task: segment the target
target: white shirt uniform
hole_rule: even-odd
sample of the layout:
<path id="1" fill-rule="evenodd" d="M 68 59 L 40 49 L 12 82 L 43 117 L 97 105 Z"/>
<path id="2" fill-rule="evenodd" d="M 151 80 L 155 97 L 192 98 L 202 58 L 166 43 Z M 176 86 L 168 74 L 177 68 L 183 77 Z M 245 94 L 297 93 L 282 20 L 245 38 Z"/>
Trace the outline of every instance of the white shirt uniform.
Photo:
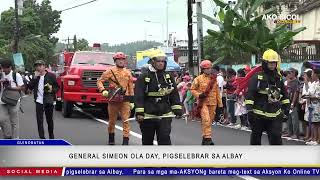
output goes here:
<path id="1" fill-rule="evenodd" d="M 223 79 L 222 75 L 218 74 L 217 77 L 217 83 L 219 88 L 220 96 L 221 98 L 223 95 L 223 87 L 225 84 L 224 77 Z"/>
<path id="2" fill-rule="evenodd" d="M 39 104 L 43 104 L 44 87 L 44 77 L 45 75 L 41 76 L 40 75 L 40 79 L 38 85 L 38 89 L 36 102 L 41 103 Z"/>

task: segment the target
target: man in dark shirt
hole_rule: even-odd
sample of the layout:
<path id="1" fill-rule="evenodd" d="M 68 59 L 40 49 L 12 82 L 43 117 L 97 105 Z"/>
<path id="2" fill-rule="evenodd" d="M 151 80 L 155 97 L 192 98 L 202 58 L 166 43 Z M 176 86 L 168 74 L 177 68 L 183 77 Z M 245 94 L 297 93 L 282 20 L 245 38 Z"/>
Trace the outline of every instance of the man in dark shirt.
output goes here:
<path id="1" fill-rule="evenodd" d="M 228 115 L 230 122 L 229 126 L 234 126 L 236 123 L 237 119 L 235 115 L 235 108 L 236 96 L 235 94 L 236 86 L 233 85 L 234 82 L 236 77 L 236 72 L 234 69 L 230 68 L 228 68 L 227 71 L 227 82 L 224 88 L 227 90 L 227 107 Z"/>
<path id="2" fill-rule="evenodd" d="M 287 86 L 288 96 L 291 104 L 290 109 L 290 113 L 288 121 L 288 136 L 294 139 L 297 139 L 299 135 L 299 122 L 297 110 L 298 101 L 299 93 L 299 81 L 297 77 L 298 73 L 298 72 L 296 69 L 292 68 L 290 68 L 288 72 L 287 81 L 288 82 Z"/>
<path id="3" fill-rule="evenodd" d="M 34 94 L 34 98 L 36 105 L 36 115 L 39 137 L 41 139 L 45 139 L 44 127 L 43 126 L 44 117 L 43 115 L 45 114 L 48 127 L 49 138 L 54 140 L 54 130 L 53 113 L 54 105 L 53 105 L 56 97 L 55 95 L 56 93 L 59 89 L 60 88 L 56 80 L 56 76 L 54 74 L 47 71 L 45 65 L 47 64 L 42 60 L 37 60 L 34 64 L 34 66 L 36 70 L 33 78 L 28 85 L 28 89 L 33 90 Z"/>

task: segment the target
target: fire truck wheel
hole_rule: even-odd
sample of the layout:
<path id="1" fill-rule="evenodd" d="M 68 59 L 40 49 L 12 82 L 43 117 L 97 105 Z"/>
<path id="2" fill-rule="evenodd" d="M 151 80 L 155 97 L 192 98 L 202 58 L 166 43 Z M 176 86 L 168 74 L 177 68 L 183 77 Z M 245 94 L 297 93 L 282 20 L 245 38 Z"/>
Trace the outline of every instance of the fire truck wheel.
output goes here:
<path id="1" fill-rule="evenodd" d="M 62 102 L 61 101 L 57 101 L 55 105 L 55 110 L 57 111 L 61 111 L 62 109 Z"/>
<path id="2" fill-rule="evenodd" d="M 72 114 L 73 106 L 74 105 L 70 102 L 68 102 L 64 101 L 63 104 L 63 116 L 66 118 L 70 118 Z"/>

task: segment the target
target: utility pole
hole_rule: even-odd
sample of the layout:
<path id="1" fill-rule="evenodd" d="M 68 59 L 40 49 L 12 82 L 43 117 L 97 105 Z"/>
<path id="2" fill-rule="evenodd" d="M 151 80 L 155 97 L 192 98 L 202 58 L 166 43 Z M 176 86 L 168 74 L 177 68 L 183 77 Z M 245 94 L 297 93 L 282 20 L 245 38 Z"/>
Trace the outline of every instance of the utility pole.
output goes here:
<path id="1" fill-rule="evenodd" d="M 194 76 L 193 61 L 193 38 L 192 19 L 192 6 L 193 0 L 188 0 L 188 10 L 187 14 L 188 18 L 188 62 L 189 70 L 190 74 Z"/>
<path id="2" fill-rule="evenodd" d="M 169 0 L 167 0 L 166 3 L 166 29 L 167 43 L 166 43 L 168 48 L 169 44 L 169 26 L 168 28 L 169 24 L 168 22 L 169 20 L 168 16 L 170 15 L 168 15 L 169 11 Z"/>
<path id="3" fill-rule="evenodd" d="M 194 68 L 198 71 L 196 72 L 200 72 L 199 65 L 199 61 L 200 63 L 203 58 L 204 60 L 203 43 L 203 28 L 202 17 L 199 15 L 202 14 L 202 4 L 203 0 L 196 0 L 196 4 L 197 20 L 197 30 L 198 48 L 198 60 L 196 66 L 196 68 Z"/>
<path id="4" fill-rule="evenodd" d="M 19 36 L 19 21 L 18 17 L 19 19 L 18 8 L 18 1 L 20 0 L 15 0 L 15 25 L 14 36 L 14 40 L 12 49 L 14 54 L 18 52 Z"/>
<path id="5" fill-rule="evenodd" d="M 76 35 L 74 35 L 73 43 L 73 47 L 74 51 L 77 51 L 78 49 L 78 43 Z"/>
<path id="6" fill-rule="evenodd" d="M 62 39 L 62 41 L 67 42 L 67 46 L 66 44 L 67 48 L 66 48 L 69 53 L 71 49 L 70 45 L 71 46 L 70 42 L 71 40 L 69 37 L 69 35 L 67 39 Z"/>

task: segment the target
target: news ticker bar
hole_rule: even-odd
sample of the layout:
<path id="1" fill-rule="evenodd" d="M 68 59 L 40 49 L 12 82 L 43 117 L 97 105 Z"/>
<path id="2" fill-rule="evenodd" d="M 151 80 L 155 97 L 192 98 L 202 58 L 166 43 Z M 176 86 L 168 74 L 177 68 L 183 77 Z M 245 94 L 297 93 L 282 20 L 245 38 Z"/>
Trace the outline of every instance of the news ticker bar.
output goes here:
<path id="1" fill-rule="evenodd" d="M 32 167 L 28 168 L 27 167 L 23 168 L 0 168 L 0 176 L 236 176 L 234 175 L 241 176 L 320 176 L 320 168 L 72 168 L 68 167 L 62 168 L 36 168 Z"/>
<path id="2" fill-rule="evenodd" d="M 72 145 L 68 142 L 64 140 L 60 139 L 45 140 L 33 139 L 7 139 L 9 140 L 4 139 L 0 139 L 0 146 L 68 146 Z"/>
<path id="3" fill-rule="evenodd" d="M 0 146 L 0 167 L 320 167 L 320 146 L 227 146 L 124 146 L 33 146 Z"/>

